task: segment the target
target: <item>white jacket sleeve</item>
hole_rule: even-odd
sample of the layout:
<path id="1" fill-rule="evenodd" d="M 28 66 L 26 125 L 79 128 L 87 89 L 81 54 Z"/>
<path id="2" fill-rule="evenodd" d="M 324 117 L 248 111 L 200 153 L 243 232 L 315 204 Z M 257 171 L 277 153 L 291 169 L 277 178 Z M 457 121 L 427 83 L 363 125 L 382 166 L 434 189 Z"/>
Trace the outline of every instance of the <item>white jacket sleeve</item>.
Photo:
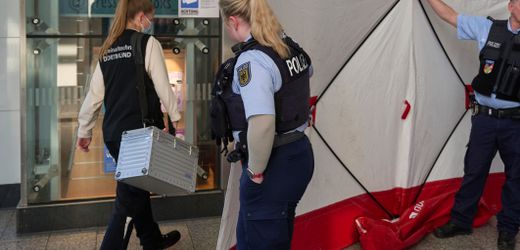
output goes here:
<path id="1" fill-rule="evenodd" d="M 92 77 L 90 81 L 90 87 L 78 115 L 78 138 L 92 138 L 92 130 L 94 127 L 102 104 L 104 99 L 105 89 L 104 81 L 100 66 L 98 61 Z"/>
<path id="2" fill-rule="evenodd" d="M 181 117 L 177 105 L 177 98 L 175 94 L 172 90 L 169 83 L 168 74 L 166 67 L 165 62 L 163 51 L 161 45 L 159 41 L 153 37 L 149 38 L 146 48 L 145 65 L 146 70 L 149 76 L 152 80 L 154 84 L 155 89 L 162 103 L 166 109 L 172 121 L 178 121 Z"/>

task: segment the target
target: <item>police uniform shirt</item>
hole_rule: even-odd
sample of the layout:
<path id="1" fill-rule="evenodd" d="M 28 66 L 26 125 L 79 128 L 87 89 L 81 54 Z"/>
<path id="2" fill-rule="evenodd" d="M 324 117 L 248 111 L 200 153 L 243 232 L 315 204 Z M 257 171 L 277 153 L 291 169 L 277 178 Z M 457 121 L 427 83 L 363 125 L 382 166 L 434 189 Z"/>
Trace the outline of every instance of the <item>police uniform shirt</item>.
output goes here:
<path id="1" fill-rule="evenodd" d="M 242 53 L 239 57 L 235 65 L 232 88 L 234 93 L 241 95 L 244 105 L 246 120 L 255 115 L 275 115 L 275 109 L 274 94 L 282 87 L 282 77 L 277 65 L 268 55 L 261 51 L 257 50 L 249 50 Z M 246 83 L 240 84 L 239 77 L 239 71 L 245 71 L 249 74 Z M 303 132 L 307 126 L 307 122 L 292 131 L 298 131 Z M 233 131 L 234 139 L 238 140 L 238 131 Z M 250 36 L 246 41 L 251 38 Z"/>
<path id="2" fill-rule="evenodd" d="M 149 39 L 146 47 L 145 66 L 147 72 L 154 84 L 155 89 L 161 101 L 165 107 L 172 121 L 176 121 L 180 119 L 180 115 L 177 106 L 177 99 L 170 86 L 162 48 L 160 42 L 152 36 Z M 99 112 L 104 99 L 105 91 L 105 84 L 103 74 L 98 61 L 90 82 L 90 88 L 78 114 L 78 138 L 92 138 L 92 130 L 95 126 L 97 115 Z M 130 88 L 136 88 L 136 86 L 127 86 Z"/>
<path id="3" fill-rule="evenodd" d="M 487 41 L 490 30 L 493 22 L 485 17 L 479 16 L 473 16 L 459 15 L 457 18 L 457 31 L 458 39 L 465 40 L 473 40 L 477 41 L 479 51 L 483 49 Z M 478 103 L 482 105 L 497 109 L 501 109 L 519 107 L 520 103 L 516 102 L 499 99 L 497 99 L 495 94 L 488 96 L 483 95 L 475 91 L 475 97 Z M 510 22 L 508 20 L 508 29 L 516 35 L 520 30 L 512 30 Z"/>

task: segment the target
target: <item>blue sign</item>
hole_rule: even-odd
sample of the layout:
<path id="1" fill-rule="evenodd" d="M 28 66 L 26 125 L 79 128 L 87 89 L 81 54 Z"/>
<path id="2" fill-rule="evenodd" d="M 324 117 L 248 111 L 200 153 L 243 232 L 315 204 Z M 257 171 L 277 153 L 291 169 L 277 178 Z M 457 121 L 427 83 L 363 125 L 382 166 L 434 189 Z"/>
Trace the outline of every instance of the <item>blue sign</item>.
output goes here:
<path id="1" fill-rule="evenodd" d="M 63 0 L 59 2 L 59 8 L 60 16 L 84 16 L 88 15 L 88 0 L 69 0 L 63 1 Z"/>
<path id="2" fill-rule="evenodd" d="M 89 7 L 89 0 L 60 0 L 59 3 L 60 16 L 85 16 L 104 17 L 113 18 L 117 6 L 118 0 L 96 0 L 92 2 Z M 155 8 L 155 17 L 178 17 L 178 0 L 152 0 Z M 187 1 L 192 2 L 195 0 L 188 0 Z M 198 6 L 198 1 L 196 2 L 197 6 Z"/>
<path id="3" fill-rule="evenodd" d="M 115 12 L 115 10 L 117 6 L 117 1 L 115 0 L 96 0 L 92 3 L 91 8 L 91 13 L 94 15 L 104 15 L 113 16 Z"/>
<path id="4" fill-rule="evenodd" d="M 115 173 L 117 165 L 114 158 L 111 156 L 106 146 L 104 146 L 104 172 L 108 174 L 109 173 Z"/>
<path id="5" fill-rule="evenodd" d="M 181 8 L 191 8 L 198 9 L 199 7 L 199 0 L 181 0 Z"/>
<path id="6" fill-rule="evenodd" d="M 155 8 L 155 17 L 174 17 L 178 16 L 178 0 L 152 0 Z M 91 14 L 95 16 L 108 17 L 113 17 L 115 10 L 117 6 L 117 0 L 95 0 L 91 7 Z M 190 0 L 188 1 L 194 1 Z"/>

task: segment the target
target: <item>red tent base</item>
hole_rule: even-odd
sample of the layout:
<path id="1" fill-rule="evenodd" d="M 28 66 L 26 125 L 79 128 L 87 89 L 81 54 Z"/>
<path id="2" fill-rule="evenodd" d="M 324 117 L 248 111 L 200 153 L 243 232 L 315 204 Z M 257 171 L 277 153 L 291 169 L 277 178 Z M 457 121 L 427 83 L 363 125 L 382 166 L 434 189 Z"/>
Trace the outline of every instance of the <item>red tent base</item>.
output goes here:
<path id="1" fill-rule="evenodd" d="M 391 220 L 366 194 L 351 198 L 311 212 L 297 217 L 295 221 L 295 226 L 292 245 L 292 249 L 341 249 L 354 243 L 359 240 L 364 249 L 401 249 L 411 246 L 416 243 L 435 228 L 449 221 L 450 210 L 453 204 L 453 198 L 460 185 L 461 178 L 431 182 L 426 184 L 416 204 L 409 206 L 403 204 L 413 204 L 413 200 L 419 191 L 419 187 L 404 189 L 399 188 L 373 194 L 392 214 L 400 215 L 398 219 Z M 479 226 L 484 224 L 495 214 L 500 210 L 500 194 L 504 180 L 504 174 L 491 174 L 479 206 L 479 211 L 474 222 L 474 226 Z"/>

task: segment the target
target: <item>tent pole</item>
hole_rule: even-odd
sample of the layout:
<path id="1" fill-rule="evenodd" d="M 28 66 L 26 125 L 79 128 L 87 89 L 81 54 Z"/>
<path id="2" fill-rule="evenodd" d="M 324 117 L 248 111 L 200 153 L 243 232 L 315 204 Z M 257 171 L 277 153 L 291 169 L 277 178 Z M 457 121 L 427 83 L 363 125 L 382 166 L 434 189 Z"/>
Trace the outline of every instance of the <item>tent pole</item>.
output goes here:
<path id="1" fill-rule="evenodd" d="M 420 187 L 420 188 L 415 197 L 412 204 L 416 204 L 425 186 L 427 181 L 431 174 L 441 154 L 444 150 L 447 144 L 462 121 L 467 114 L 468 110 L 466 110 L 463 114 L 450 134 L 447 139 L 436 158 L 434 162 Z M 441 41 L 429 17 L 421 0 L 418 0 L 419 3 L 428 22 L 437 40 L 443 51 L 451 66 L 459 78 L 460 82 L 463 86 L 467 95 L 469 93 L 469 89 L 466 86 L 461 76 L 455 67 L 453 63 Z"/>
<path id="2" fill-rule="evenodd" d="M 401 0 L 396 0 L 393 5 L 376 23 L 362 40 L 361 42 L 356 48 L 343 65 L 334 76 L 330 82 L 319 96 L 316 102 L 316 105 L 328 90 L 329 88 L 334 82 L 339 75 L 350 61 L 357 53 L 359 50 L 368 39 L 374 32 L 376 29 L 382 22 L 391 12 L 397 5 L 400 1 Z"/>
<path id="3" fill-rule="evenodd" d="M 332 148 L 327 142 L 317 128 L 314 125 L 312 126 L 320 138 L 329 150 L 338 161 L 352 177 L 355 181 L 369 196 L 385 213 L 389 218 L 393 219 L 398 218 L 395 216 L 380 203 L 372 194 L 359 180 L 350 170 L 345 164 L 339 157 Z"/>

